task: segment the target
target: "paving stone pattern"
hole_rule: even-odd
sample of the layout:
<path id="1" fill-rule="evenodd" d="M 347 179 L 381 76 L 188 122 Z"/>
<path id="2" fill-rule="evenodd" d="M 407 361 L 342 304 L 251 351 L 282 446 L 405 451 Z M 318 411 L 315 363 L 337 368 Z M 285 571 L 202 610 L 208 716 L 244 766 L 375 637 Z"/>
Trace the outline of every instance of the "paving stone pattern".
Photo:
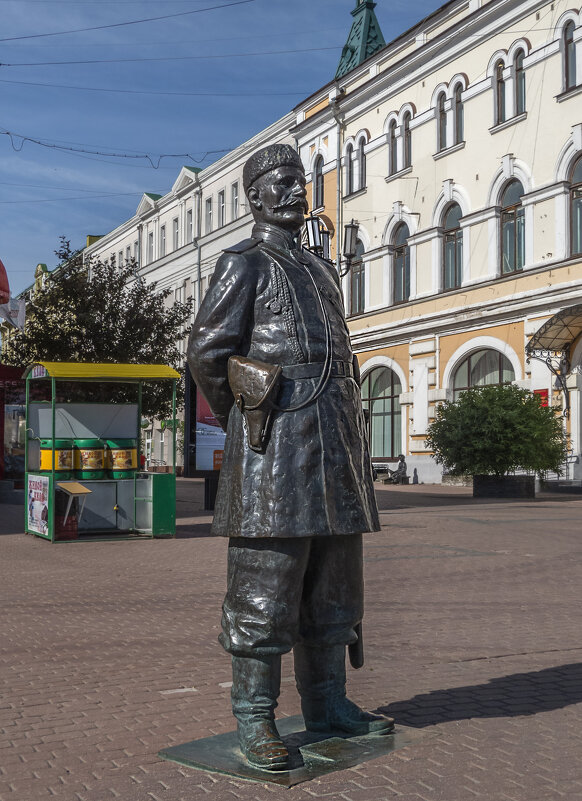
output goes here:
<path id="1" fill-rule="evenodd" d="M 199 480 L 178 480 L 178 539 L 52 544 L 22 533 L 23 508 L 0 504 L 0 801 L 103 801 L 296 800 L 363 801 L 515 801 L 582 800 L 582 496 L 544 495 L 526 502 L 473 500 L 467 488 L 424 486 L 378 488 L 383 532 L 366 536 L 366 665 L 349 673 L 350 694 L 360 705 L 392 714 L 400 724 L 429 730 L 437 734 L 392 754 L 287 790 L 271 785 L 239 781 L 161 761 L 156 754 L 161 748 L 231 730 L 229 660 L 217 642 L 225 575 L 226 541 L 208 537 L 211 517 L 202 509 L 203 487 Z M 299 713 L 290 657 L 284 658 L 280 716 Z"/>

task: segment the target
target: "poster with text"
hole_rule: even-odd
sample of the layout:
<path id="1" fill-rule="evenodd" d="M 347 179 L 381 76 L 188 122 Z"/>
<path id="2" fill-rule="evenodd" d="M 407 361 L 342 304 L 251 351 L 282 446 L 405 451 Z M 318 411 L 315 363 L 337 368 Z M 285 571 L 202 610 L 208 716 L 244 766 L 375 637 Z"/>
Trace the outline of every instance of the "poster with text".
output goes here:
<path id="1" fill-rule="evenodd" d="M 195 394 L 197 399 L 196 408 L 196 470 L 216 470 L 220 469 L 224 449 L 225 433 L 212 413 L 203 395 L 199 391 Z"/>
<path id="2" fill-rule="evenodd" d="M 49 492 L 49 476 L 29 475 L 27 489 L 27 510 L 28 530 L 38 533 L 44 536 L 48 536 L 48 514 Z"/>

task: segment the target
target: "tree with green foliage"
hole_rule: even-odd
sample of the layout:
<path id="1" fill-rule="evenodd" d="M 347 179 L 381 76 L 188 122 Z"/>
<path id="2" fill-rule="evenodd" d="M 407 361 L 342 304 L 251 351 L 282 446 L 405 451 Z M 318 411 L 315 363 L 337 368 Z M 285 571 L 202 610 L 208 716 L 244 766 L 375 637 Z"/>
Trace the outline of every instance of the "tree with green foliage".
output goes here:
<path id="1" fill-rule="evenodd" d="M 179 348 L 180 340 L 187 336 L 192 314 L 192 300 L 166 304 L 171 289 L 158 290 L 155 283 L 148 283 L 139 275 L 136 262 L 132 260 L 124 264 L 98 260 L 84 261 L 82 251 L 72 252 L 68 241 L 61 237 L 61 247 L 56 253 L 60 261 L 59 267 L 45 276 L 43 285 L 33 289 L 28 305 L 24 331 L 13 330 L 2 342 L 2 361 L 7 364 L 25 367 L 37 361 L 69 361 L 73 362 L 167 364 L 181 370 L 183 361 Z M 153 382 L 144 386 L 143 411 L 149 417 L 167 418 L 171 416 L 171 382 Z M 183 387 L 179 386 L 178 402 L 183 403 Z M 108 393 L 114 392 L 111 384 Z"/>
<path id="2" fill-rule="evenodd" d="M 488 474 L 500 477 L 519 469 L 540 474 L 550 471 L 560 473 L 567 454 L 567 444 L 561 420 L 555 408 L 542 406 L 539 396 L 513 385 L 477 387 L 464 391 L 455 402 L 446 401 L 437 408 L 435 420 L 428 428 L 426 444 L 433 452 L 435 458 L 450 474 Z"/>

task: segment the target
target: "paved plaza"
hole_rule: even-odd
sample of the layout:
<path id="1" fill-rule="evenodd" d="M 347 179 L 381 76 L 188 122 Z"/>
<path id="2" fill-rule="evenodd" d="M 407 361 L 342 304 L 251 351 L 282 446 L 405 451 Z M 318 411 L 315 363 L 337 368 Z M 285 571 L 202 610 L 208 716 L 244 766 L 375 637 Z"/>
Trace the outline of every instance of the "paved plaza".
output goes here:
<path id="1" fill-rule="evenodd" d="M 0 590 L 3 602 L 0 629 L 0 801 L 33 801 L 50 798 L 68 801 L 183 801 L 215 800 L 364 801 L 537 801 L 582 799 L 582 495 L 543 495 L 532 501 L 474 501 L 468 488 L 431 486 L 377 487 L 383 531 L 365 538 L 366 615 L 365 620 L 366 664 L 360 671 L 349 670 L 350 695 L 362 706 L 392 714 L 398 724 L 427 734 L 399 751 L 288 789 L 189 769 L 157 758 L 159 749 L 232 730 L 229 660 L 217 642 L 225 580 L 226 541 L 209 537 L 210 517 L 202 508 L 203 482 L 178 480 L 178 537 L 174 540 L 103 541 L 52 544 L 22 533 L 23 508 L 0 505 Z M 284 657 L 279 717 L 299 714 L 299 703 L 292 676 L 292 659 Z"/>

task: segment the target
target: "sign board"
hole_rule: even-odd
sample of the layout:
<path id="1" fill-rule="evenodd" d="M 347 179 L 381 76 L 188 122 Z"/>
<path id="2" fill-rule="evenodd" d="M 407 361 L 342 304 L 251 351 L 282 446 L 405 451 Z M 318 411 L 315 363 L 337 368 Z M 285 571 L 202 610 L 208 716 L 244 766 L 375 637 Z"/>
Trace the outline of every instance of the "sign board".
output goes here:
<path id="1" fill-rule="evenodd" d="M 49 477 L 29 474 L 27 488 L 27 530 L 49 537 Z"/>
<path id="2" fill-rule="evenodd" d="M 225 433 L 212 413 L 202 393 L 198 391 L 196 395 L 196 470 L 219 470 L 221 466 L 225 439 Z"/>
<path id="3" fill-rule="evenodd" d="M 533 395 L 534 394 L 540 397 L 540 404 L 543 408 L 548 406 L 548 398 L 549 394 L 548 389 L 538 389 L 533 391 Z"/>

